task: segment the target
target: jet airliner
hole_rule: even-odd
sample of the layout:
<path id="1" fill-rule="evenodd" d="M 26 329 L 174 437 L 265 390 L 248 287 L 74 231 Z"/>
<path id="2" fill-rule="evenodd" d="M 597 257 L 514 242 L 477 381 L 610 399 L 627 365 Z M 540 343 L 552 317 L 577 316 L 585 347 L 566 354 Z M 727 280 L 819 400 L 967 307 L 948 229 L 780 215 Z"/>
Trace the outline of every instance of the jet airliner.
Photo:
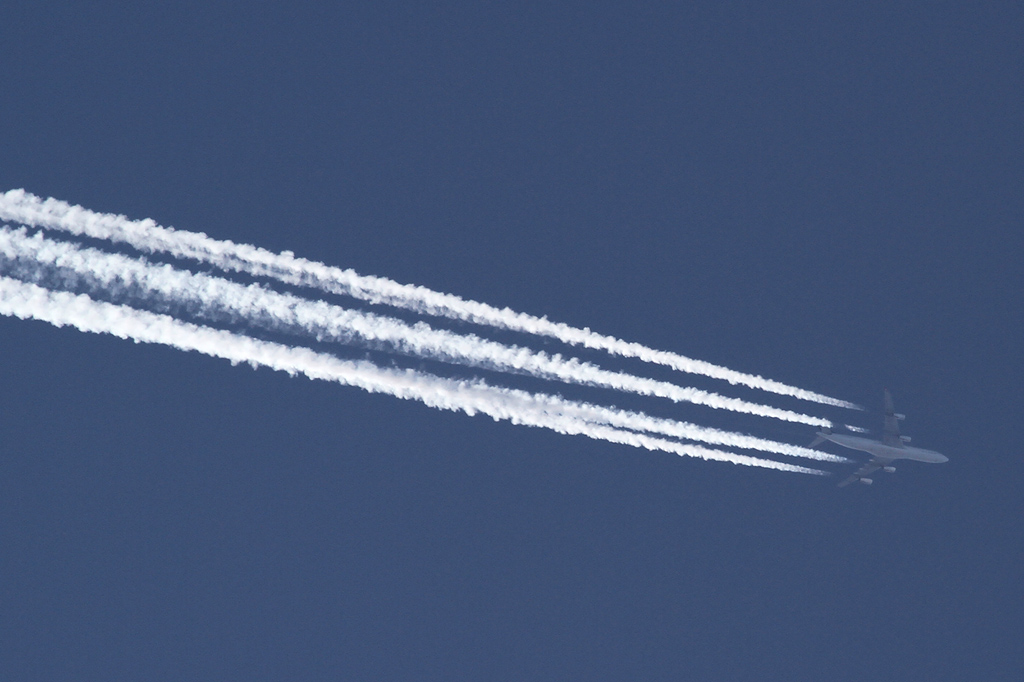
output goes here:
<path id="1" fill-rule="evenodd" d="M 947 457 L 935 451 L 909 446 L 910 437 L 901 435 L 899 431 L 899 421 L 905 420 L 905 415 L 895 412 L 890 392 L 887 388 L 884 393 L 884 405 L 885 411 L 883 431 L 883 439 L 878 441 L 858 436 L 833 433 L 830 428 L 820 431 L 811 446 L 814 447 L 827 440 L 847 448 L 867 452 L 872 455 L 871 460 L 837 485 L 842 487 L 854 482 L 859 482 L 870 485 L 872 480 L 868 475 L 880 469 L 888 473 L 895 472 L 894 461 L 902 459 L 931 463 L 944 463 L 948 461 Z"/>

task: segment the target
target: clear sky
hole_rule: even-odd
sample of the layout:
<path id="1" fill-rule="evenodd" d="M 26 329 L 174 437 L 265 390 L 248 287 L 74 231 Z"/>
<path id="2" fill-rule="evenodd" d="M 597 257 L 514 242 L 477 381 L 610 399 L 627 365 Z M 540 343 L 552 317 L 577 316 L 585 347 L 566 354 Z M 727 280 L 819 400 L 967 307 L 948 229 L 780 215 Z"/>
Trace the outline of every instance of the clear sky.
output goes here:
<path id="1" fill-rule="evenodd" d="M 1024 669 L 1021 391 L 1024 332 L 1024 12 L 1018 3 L 692 3 L 376 3 L 17 3 L 0 10 L 0 191 L 13 188 L 302 256 L 566 322 L 862 403 L 873 412 L 820 412 L 877 429 L 883 385 L 891 389 L 914 443 L 947 454 L 948 465 L 905 464 L 868 485 L 836 489 L 834 480 L 698 461 L 435 410 L 410 402 L 200 356 L 0 317 L 0 678 L 16 680 L 631 680 L 1010 680 Z M 513 383 L 806 445 L 814 429 L 515 379 Z M 687 382 L 686 376 L 586 352 L 605 367 Z M 735 395 L 793 409 L 808 404 L 734 388 Z M 497 336 L 550 352 L 573 353 L 556 342 Z"/>

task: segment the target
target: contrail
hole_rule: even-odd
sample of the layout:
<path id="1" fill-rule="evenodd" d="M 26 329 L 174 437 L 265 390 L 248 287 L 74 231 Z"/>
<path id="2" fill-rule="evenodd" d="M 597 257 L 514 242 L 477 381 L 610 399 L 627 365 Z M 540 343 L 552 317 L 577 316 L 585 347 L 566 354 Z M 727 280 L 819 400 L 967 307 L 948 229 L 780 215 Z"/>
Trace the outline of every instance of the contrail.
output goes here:
<path id="1" fill-rule="evenodd" d="M 180 270 L 168 265 L 154 265 L 147 261 L 27 234 L 23 228 L 14 230 L 4 227 L 0 229 L 0 255 L 68 269 L 95 280 L 105 291 L 133 294 L 140 288 L 156 293 L 208 318 L 224 314 L 279 331 L 303 333 L 322 340 L 346 343 L 356 338 L 366 341 L 386 343 L 409 355 L 507 372 L 521 372 L 541 378 L 625 391 L 821 427 L 832 427 L 828 420 L 660 381 L 605 370 L 591 364 L 486 340 L 478 337 L 434 329 L 423 323 L 411 325 L 397 319 L 348 309 L 321 301 L 311 301 L 294 295 L 275 292 L 258 285 L 245 286 L 222 278 Z"/>
<path id="2" fill-rule="evenodd" d="M 2 227 L 0 231 L 0 256 L 18 262 L 25 258 L 33 271 L 17 274 L 40 282 L 47 273 L 41 266 L 69 269 L 93 279 L 94 289 L 146 300 L 148 291 L 155 291 L 193 313 L 211 311 L 208 318 L 216 318 L 219 311 L 232 312 L 232 321 L 250 324 L 269 323 L 264 326 L 289 333 L 296 328 L 321 340 L 328 333 L 333 340 L 343 341 L 352 336 L 377 339 L 410 346 L 420 355 L 429 355 L 428 351 L 444 354 L 449 361 L 465 358 L 486 361 L 498 357 L 492 364 L 506 370 L 504 352 L 529 369 L 536 369 L 522 356 L 531 352 L 527 349 L 514 349 L 473 337 L 467 340 L 452 332 L 433 330 L 425 325 L 408 325 L 401 321 L 344 309 L 337 306 L 270 291 L 258 285 L 245 286 L 222 278 L 179 270 L 169 265 L 155 265 L 140 259 L 48 239 L 39 234 L 28 236 L 23 228 L 13 229 Z M 545 399 L 548 406 L 582 420 L 638 431 L 646 431 L 688 440 L 834 462 L 847 462 L 847 459 L 817 450 L 672 420 L 654 418 L 644 414 L 606 408 L 520 392 L 520 398 Z M 577 365 L 569 361 L 567 371 L 577 369 Z M 65 278 L 65 285 L 76 285 L 81 281 L 70 282 Z"/>
<path id="3" fill-rule="evenodd" d="M 57 326 L 71 326 L 86 332 L 105 333 L 137 342 L 161 344 L 229 360 L 233 364 L 244 363 L 356 387 L 405 399 L 418 400 L 429 406 L 473 415 L 477 413 L 518 424 L 547 428 L 563 434 L 579 435 L 650 450 L 670 452 L 680 455 L 793 472 L 826 475 L 823 471 L 660 439 L 579 420 L 544 409 L 542 405 L 531 406 L 497 388 L 478 382 L 454 381 L 410 370 L 394 370 L 359 361 L 347 361 L 304 348 L 287 346 L 181 321 L 169 316 L 93 300 L 87 296 L 53 291 L 6 277 L 0 277 L 0 314 L 44 321 Z"/>
<path id="4" fill-rule="evenodd" d="M 128 244 L 146 253 L 165 253 L 210 264 L 225 270 L 275 278 L 288 284 L 310 287 L 371 302 L 508 330 L 552 337 L 571 345 L 579 345 L 670 367 L 679 371 L 698 374 L 754 388 L 824 404 L 861 410 L 856 404 L 669 352 L 655 350 L 645 346 L 527 314 L 505 309 L 412 285 L 406 285 L 384 278 L 360 275 L 350 269 L 343 269 L 296 257 L 290 252 L 274 253 L 255 246 L 213 239 L 204 234 L 163 227 L 150 220 L 132 221 L 123 216 L 99 213 L 52 198 L 44 200 L 17 188 L 0 196 L 0 219 Z"/>

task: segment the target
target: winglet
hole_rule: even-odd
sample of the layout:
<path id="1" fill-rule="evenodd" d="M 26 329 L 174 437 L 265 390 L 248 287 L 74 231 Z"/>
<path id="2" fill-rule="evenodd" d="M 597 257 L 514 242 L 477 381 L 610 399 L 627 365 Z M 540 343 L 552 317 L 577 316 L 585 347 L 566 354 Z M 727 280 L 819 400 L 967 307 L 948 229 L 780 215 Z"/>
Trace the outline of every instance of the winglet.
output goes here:
<path id="1" fill-rule="evenodd" d="M 894 415 L 894 405 L 891 393 L 888 388 L 884 388 L 884 410 L 886 415 L 890 416 Z"/>
<path id="2" fill-rule="evenodd" d="M 809 447 L 814 448 L 823 443 L 832 432 L 827 426 L 817 433 L 817 437 L 811 442 Z"/>

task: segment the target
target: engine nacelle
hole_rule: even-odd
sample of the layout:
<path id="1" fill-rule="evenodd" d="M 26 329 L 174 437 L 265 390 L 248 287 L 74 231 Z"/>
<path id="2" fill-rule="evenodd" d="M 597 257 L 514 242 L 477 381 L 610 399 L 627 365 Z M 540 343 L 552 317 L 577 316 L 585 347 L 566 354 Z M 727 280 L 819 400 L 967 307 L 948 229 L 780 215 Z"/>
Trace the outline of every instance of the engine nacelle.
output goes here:
<path id="1" fill-rule="evenodd" d="M 894 413 L 894 418 L 901 421 L 906 419 L 906 415 L 901 413 Z"/>
<path id="2" fill-rule="evenodd" d="M 904 443 L 909 443 L 911 442 L 911 438 L 912 437 L 900 435 L 900 440 Z"/>
<path id="3" fill-rule="evenodd" d="M 860 477 L 859 482 L 864 484 L 867 485 L 871 485 L 874 481 L 870 478 L 861 478 Z"/>
<path id="4" fill-rule="evenodd" d="M 884 468 L 883 466 L 883 471 L 887 473 L 894 473 L 896 470 L 894 466 L 885 466 Z"/>

